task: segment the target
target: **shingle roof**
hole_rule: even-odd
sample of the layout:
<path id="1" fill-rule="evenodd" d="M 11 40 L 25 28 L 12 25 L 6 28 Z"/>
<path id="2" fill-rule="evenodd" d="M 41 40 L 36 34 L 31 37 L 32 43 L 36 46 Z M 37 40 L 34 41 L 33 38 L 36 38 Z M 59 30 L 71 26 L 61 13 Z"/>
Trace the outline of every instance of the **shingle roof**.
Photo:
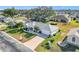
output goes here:
<path id="1" fill-rule="evenodd" d="M 79 37 L 79 28 L 73 28 L 75 29 L 71 29 L 67 35 L 75 35 Z"/>
<path id="2" fill-rule="evenodd" d="M 51 32 L 51 33 L 58 29 L 58 27 L 53 25 L 47 24 L 40 22 L 30 22 L 29 25 L 30 26 L 34 27 L 32 26 L 38 26 L 40 29 Z"/>
<path id="3" fill-rule="evenodd" d="M 58 15 L 56 16 L 52 17 L 54 18 L 58 18 L 56 19 L 63 18 L 67 18 L 63 15 Z"/>

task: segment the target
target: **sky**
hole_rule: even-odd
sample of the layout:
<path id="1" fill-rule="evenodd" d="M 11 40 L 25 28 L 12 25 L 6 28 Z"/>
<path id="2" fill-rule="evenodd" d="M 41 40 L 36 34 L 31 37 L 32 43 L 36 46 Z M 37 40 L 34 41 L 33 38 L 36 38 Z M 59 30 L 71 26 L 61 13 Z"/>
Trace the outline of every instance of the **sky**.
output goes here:
<path id="1" fill-rule="evenodd" d="M 67 10 L 69 9 L 74 10 L 79 10 L 79 6 L 54 6 L 53 9 L 58 10 L 64 10 L 62 9 Z"/>
<path id="2" fill-rule="evenodd" d="M 54 10 L 64 10 L 62 9 L 67 10 L 69 9 L 74 10 L 79 10 L 79 6 L 52 6 Z M 13 7 L 17 9 L 30 9 L 38 7 L 39 6 L 0 6 L 0 10 L 8 8 L 12 8 Z"/>
<path id="3" fill-rule="evenodd" d="M 5 8 L 10 8 L 14 7 L 16 9 L 30 9 L 38 7 L 36 6 L 0 6 L 0 10 L 7 9 Z"/>

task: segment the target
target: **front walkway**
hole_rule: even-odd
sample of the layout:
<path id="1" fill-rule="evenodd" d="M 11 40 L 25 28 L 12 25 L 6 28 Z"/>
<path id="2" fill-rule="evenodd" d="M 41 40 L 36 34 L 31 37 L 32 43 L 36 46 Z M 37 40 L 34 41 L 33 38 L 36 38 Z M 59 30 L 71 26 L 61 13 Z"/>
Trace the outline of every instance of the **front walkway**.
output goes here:
<path id="1" fill-rule="evenodd" d="M 45 40 L 44 38 L 37 36 L 32 39 L 24 43 L 25 45 L 34 51 L 37 46 Z"/>

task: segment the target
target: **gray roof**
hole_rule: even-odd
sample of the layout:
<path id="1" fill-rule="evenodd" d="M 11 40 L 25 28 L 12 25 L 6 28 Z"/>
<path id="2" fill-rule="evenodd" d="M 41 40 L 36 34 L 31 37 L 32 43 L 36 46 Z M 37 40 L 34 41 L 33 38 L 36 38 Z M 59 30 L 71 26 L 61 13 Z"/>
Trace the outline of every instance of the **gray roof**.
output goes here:
<path id="1" fill-rule="evenodd" d="M 5 22 L 13 21 L 15 19 L 10 18 L 12 17 L 7 17 L 1 16 L 0 18 L 1 22 L 3 20 Z"/>
<path id="2" fill-rule="evenodd" d="M 67 35 L 75 35 L 79 36 L 79 31 L 78 33 L 79 29 L 79 28 L 74 28 L 72 29 L 71 29 Z"/>
<path id="3" fill-rule="evenodd" d="M 79 28 L 73 28 L 75 29 L 71 29 L 67 35 L 68 37 L 67 38 L 67 42 L 72 45 L 79 47 Z M 74 43 L 72 39 L 74 37 L 75 37 L 74 41 L 75 39 Z"/>
<path id="4" fill-rule="evenodd" d="M 68 16 L 62 15 L 56 15 L 58 16 L 51 17 L 50 20 L 63 20 L 67 22 L 70 20 L 66 17 Z"/>
<path id="5" fill-rule="evenodd" d="M 61 18 L 65 18 L 65 16 L 63 15 L 56 15 L 58 16 L 54 16 L 53 18 L 58 18 L 56 19 Z"/>
<path id="6" fill-rule="evenodd" d="M 25 24 L 28 25 L 30 27 L 38 26 L 41 30 L 49 31 L 50 33 L 55 32 L 53 31 L 60 29 L 58 27 L 53 25 L 47 24 L 40 22 L 36 22 L 32 21 L 34 22 L 29 22 Z"/>

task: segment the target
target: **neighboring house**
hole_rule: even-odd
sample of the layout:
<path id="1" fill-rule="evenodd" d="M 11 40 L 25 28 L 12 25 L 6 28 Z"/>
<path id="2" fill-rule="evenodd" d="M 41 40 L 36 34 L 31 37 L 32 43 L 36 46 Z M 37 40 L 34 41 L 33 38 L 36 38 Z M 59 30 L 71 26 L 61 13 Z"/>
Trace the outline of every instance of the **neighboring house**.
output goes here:
<path id="1" fill-rule="evenodd" d="M 75 29 L 71 29 L 67 36 L 68 36 L 67 39 L 67 41 L 68 43 L 77 47 L 79 47 L 79 28 L 73 28 Z"/>
<path id="2" fill-rule="evenodd" d="M 15 20 L 9 17 L 7 17 L 1 16 L 0 18 L 0 22 L 4 22 L 7 23 Z"/>
<path id="3" fill-rule="evenodd" d="M 12 22 L 8 22 L 8 26 L 13 27 L 17 26 L 16 25 L 16 22 L 10 21 Z"/>
<path id="4" fill-rule="evenodd" d="M 4 18 L 6 17 L 0 15 L 0 22 L 4 22 Z"/>
<path id="5" fill-rule="evenodd" d="M 5 18 L 4 22 L 6 23 L 10 22 L 15 20 L 9 17 L 8 17 L 6 18 Z"/>
<path id="6" fill-rule="evenodd" d="M 79 18 L 76 18 L 77 22 L 79 22 Z"/>
<path id="7" fill-rule="evenodd" d="M 70 14 L 75 15 L 73 14 L 78 14 L 79 16 L 79 10 L 55 10 L 56 15 L 61 15 Z"/>
<path id="8" fill-rule="evenodd" d="M 34 32 L 34 27 L 38 27 L 42 34 L 53 36 L 57 31 L 58 33 L 59 28 L 55 26 L 49 24 L 41 23 L 43 22 L 39 22 L 29 21 L 31 22 L 26 22 L 25 25 L 28 29 L 31 28 L 32 28 Z"/>
<path id="9" fill-rule="evenodd" d="M 69 20 L 68 16 L 60 15 L 56 15 L 58 16 L 51 17 L 50 21 L 53 21 L 65 23 L 68 23 L 72 20 Z"/>
<path id="10" fill-rule="evenodd" d="M 72 20 L 76 19 L 77 15 L 76 13 L 74 14 L 70 14 L 68 17 L 72 19 Z"/>
<path id="11" fill-rule="evenodd" d="M 60 46 L 62 44 L 62 46 L 64 45 L 65 48 L 65 45 L 68 45 L 69 44 L 73 46 L 75 46 L 79 48 L 79 28 L 75 28 L 70 30 L 70 32 L 67 35 L 66 39 L 62 43 L 60 43 Z M 64 42 L 66 42 L 64 43 Z M 63 44 L 62 43 L 63 43 Z"/>
<path id="12" fill-rule="evenodd" d="M 56 15 L 65 15 L 66 14 L 65 10 L 57 10 L 55 11 Z"/>
<path id="13" fill-rule="evenodd" d="M 7 17 L 1 16 L 0 18 L 0 22 L 4 22 L 8 24 L 8 26 L 12 26 L 12 27 L 16 25 L 15 21 L 16 23 L 15 19 L 13 19 L 9 17 Z"/>

